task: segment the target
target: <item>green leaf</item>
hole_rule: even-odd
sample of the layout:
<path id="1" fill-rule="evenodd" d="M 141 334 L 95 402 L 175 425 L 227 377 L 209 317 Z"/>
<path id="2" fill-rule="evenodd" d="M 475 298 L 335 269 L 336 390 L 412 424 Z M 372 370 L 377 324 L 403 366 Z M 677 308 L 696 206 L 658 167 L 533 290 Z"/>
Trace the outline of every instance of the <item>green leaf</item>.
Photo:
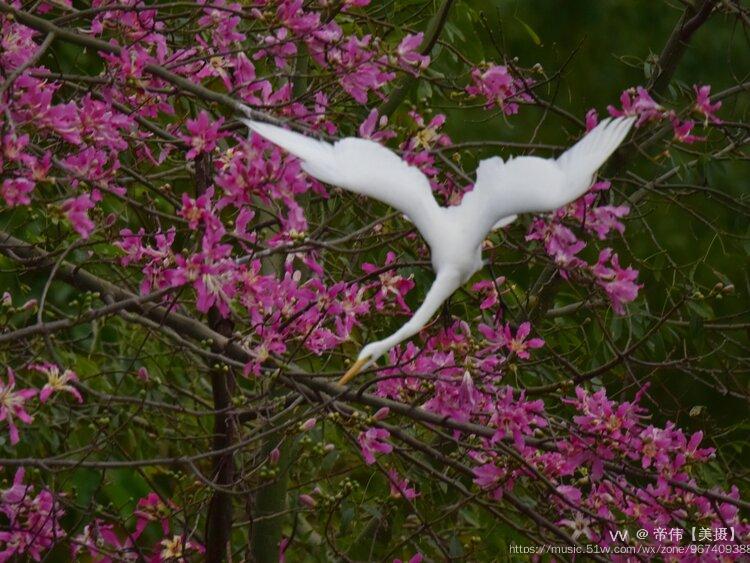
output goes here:
<path id="1" fill-rule="evenodd" d="M 541 46 L 541 40 L 539 36 L 527 23 L 520 19 L 519 17 L 514 18 L 521 24 L 536 46 Z"/>

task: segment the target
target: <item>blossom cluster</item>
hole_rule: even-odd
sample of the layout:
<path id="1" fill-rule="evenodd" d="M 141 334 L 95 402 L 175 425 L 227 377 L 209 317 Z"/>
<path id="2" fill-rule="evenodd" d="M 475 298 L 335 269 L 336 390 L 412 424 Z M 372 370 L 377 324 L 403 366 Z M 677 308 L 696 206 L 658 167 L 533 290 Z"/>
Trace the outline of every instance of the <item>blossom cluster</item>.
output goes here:
<path id="1" fill-rule="evenodd" d="M 566 279 L 572 272 L 580 275 L 588 274 L 604 292 L 616 312 L 622 315 L 625 311 L 625 304 L 635 300 L 641 287 L 637 282 L 638 272 L 631 267 L 624 268 L 620 266 L 618 255 L 610 248 L 601 249 L 596 264 L 589 264 L 578 255 L 588 244 L 576 235 L 573 228 L 580 227 L 583 231 L 603 240 L 613 231 L 622 234 L 625 228 L 621 219 L 629 214 L 629 207 L 625 205 L 616 206 L 605 204 L 597 204 L 602 193 L 610 189 L 611 184 L 606 180 L 594 184 L 586 194 L 571 204 L 556 211 L 551 217 L 545 218 L 538 217 L 534 219 L 526 236 L 527 241 L 540 241 L 562 276 Z"/>
<path id="2" fill-rule="evenodd" d="M 172 83 L 151 71 L 155 65 L 194 85 L 201 85 L 320 134 L 340 135 L 339 115 L 359 115 L 359 136 L 396 146 L 405 160 L 428 175 L 434 192 L 447 205 L 458 204 L 469 186 L 438 160 L 439 152 L 452 146 L 444 114 L 428 115 L 413 109 L 396 121 L 370 107 L 383 101 L 399 76 L 418 76 L 432 64 L 423 33 L 407 33 L 386 41 L 346 23 L 348 15 L 369 5 L 371 0 L 344 0 L 339 19 L 301 0 L 258 1 L 245 4 L 215 0 L 200 3 L 193 39 L 175 47 L 170 26 L 157 9 L 133 0 L 119 7 L 98 1 L 81 33 L 111 47 L 100 55 L 106 64 L 89 91 L 72 93 L 69 84 L 35 57 L 43 36 L 12 18 L 0 19 L 0 68 L 4 77 L 16 75 L 0 96 L 0 194 L 5 212 L 24 214 L 47 209 L 64 236 L 82 246 L 114 243 L 118 278 L 124 272 L 143 296 L 161 290 L 173 310 L 241 319 L 233 336 L 252 357 L 244 374 L 260 377 L 269 363 L 293 351 L 320 357 L 356 337 L 363 320 L 410 314 L 415 278 L 400 269 L 401 256 L 389 249 L 349 268 L 353 281 L 335 279 L 326 241 L 313 236 L 312 204 L 329 202 L 334 193 L 304 173 L 299 161 L 258 135 L 248 135 L 214 107 L 185 111 Z M 603 391 L 578 387 L 565 403 L 571 416 L 563 422 L 550 415 L 544 402 L 512 387 L 507 377 L 544 357 L 546 346 L 541 327 L 506 313 L 500 303 L 512 282 L 503 277 L 473 284 L 480 314 L 474 331 L 467 322 L 437 322 L 418 338 L 391 350 L 373 392 L 381 398 L 413 402 L 429 413 L 490 428 L 493 435 L 480 439 L 454 433 L 475 443 L 464 460 L 472 469 L 475 485 L 497 500 L 518 487 L 551 483 L 560 527 L 605 545 L 616 522 L 623 518 L 648 528 L 689 520 L 705 526 L 733 525 L 742 538 L 749 532 L 733 505 L 701 492 L 692 468 L 711 459 L 712 451 L 700 447 L 702 433 L 688 435 L 671 423 L 652 425 L 638 400 L 615 402 Z M 603 180 L 575 202 L 549 216 L 533 218 L 525 240 L 538 242 L 565 278 L 583 279 L 598 288 L 619 315 L 639 295 L 638 270 L 622 265 L 614 248 L 600 248 L 595 263 L 583 259 L 583 250 L 624 231 L 628 206 L 602 203 L 611 184 Z M 73 556 L 108 562 L 147 554 L 151 561 L 178 560 L 203 553 L 203 545 L 175 526 L 176 503 L 153 492 L 136 502 L 134 528 L 94 517 L 70 541 Z M 36 359 L 8 369 L 0 382 L 0 421 L 12 447 L 21 443 L 23 431 L 57 402 L 85 403 L 86 389 L 73 369 Z M 0 535 L 0 560 L 24 556 L 39 559 L 66 535 L 60 523 L 63 496 L 45 488 L 35 495 L 21 468 L 2 495 L 0 509 L 10 524 Z M 642 87 L 626 90 L 609 114 L 637 116 L 637 127 L 669 122 L 677 142 L 696 143 L 694 114 L 706 126 L 720 123 L 709 85 L 695 86 L 688 112 L 667 111 Z M 532 99 L 533 83 L 504 64 L 490 63 L 468 68 L 460 95 L 511 117 Z M 366 465 L 385 462 L 391 499 L 419 503 L 418 486 L 389 463 L 396 450 L 391 432 L 379 425 L 389 414 L 381 409 L 355 439 Z M 293 74 L 305 53 L 316 68 L 308 73 L 319 79 L 309 96 L 297 96 Z M 39 16 L 70 3 L 36 3 Z M 195 188 L 195 172 L 207 172 L 208 184 Z M 594 110 L 586 115 L 587 129 L 595 127 L 598 117 Z M 426 258 L 426 246 L 415 243 L 414 255 Z M 146 367 L 136 372 L 143 383 L 151 381 Z M 299 427 L 308 432 L 318 423 L 313 417 Z M 709 491 L 737 500 L 738 491 Z M 303 505 L 315 507 L 314 497 L 301 494 Z M 631 467 L 632 479 L 615 468 Z M 156 172 L 148 179 L 138 165 Z M 519 458 L 500 453 L 509 446 Z M 268 458 L 278 464 L 278 448 Z"/>
<path id="3" fill-rule="evenodd" d="M 46 488 L 35 494 L 32 486 L 24 483 L 26 471 L 23 467 L 16 470 L 11 487 L 0 492 L 0 511 L 7 520 L 0 534 L 0 561 L 9 561 L 24 555 L 39 561 L 48 549 L 66 536 L 60 522 L 64 512 L 54 494 Z"/>
<path id="4" fill-rule="evenodd" d="M 632 116 L 637 118 L 635 126 L 640 127 L 650 122 L 659 122 L 667 120 L 671 123 L 675 140 L 682 143 L 689 144 L 705 140 L 705 138 L 691 134 L 697 122 L 689 117 L 681 116 L 674 110 L 665 108 L 654 100 L 645 88 L 639 86 L 622 92 L 620 99 L 621 109 L 611 105 L 607 108 L 610 115 L 614 117 L 625 116 Z M 689 112 L 698 114 L 704 125 L 713 124 L 721 124 L 721 119 L 715 114 L 722 106 L 722 101 L 711 102 L 711 85 L 693 85 L 693 91 L 695 98 Z M 592 127 L 596 125 L 596 112 L 590 112 L 587 116 L 587 127 Z"/>
<path id="5" fill-rule="evenodd" d="M 42 404 L 47 402 L 53 393 L 64 391 L 73 396 L 78 403 L 83 402 L 83 398 L 74 384 L 78 379 L 76 373 L 69 369 L 62 370 L 58 365 L 47 363 L 30 365 L 27 369 L 39 372 L 47 376 L 47 382 L 40 388 L 31 387 L 20 389 L 16 389 L 16 372 L 8 366 L 4 383 L 0 378 L 0 421 L 5 421 L 8 427 L 10 442 L 13 446 L 18 443 L 20 439 L 16 420 L 26 424 L 31 424 L 34 419 L 27 409 L 27 402 L 37 396 Z"/>
<path id="6" fill-rule="evenodd" d="M 519 102 L 528 102 L 532 100 L 528 91 L 532 82 L 525 81 L 521 78 L 513 75 L 510 69 L 503 65 L 489 64 L 486 69 L 475 68 L 471 74 L 472 83 L 466 87 L 466 92 L 471 96 L 484 98 L 486 107 L 498 107 L 507 115 L 513 115 L 519 112 Z"/>

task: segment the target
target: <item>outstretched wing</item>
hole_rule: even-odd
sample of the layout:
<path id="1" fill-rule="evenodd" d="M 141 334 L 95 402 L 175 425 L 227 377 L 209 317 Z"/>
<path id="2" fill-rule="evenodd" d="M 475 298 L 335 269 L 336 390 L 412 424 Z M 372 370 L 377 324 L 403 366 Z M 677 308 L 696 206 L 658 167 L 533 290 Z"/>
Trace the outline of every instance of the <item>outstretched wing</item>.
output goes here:
<path id="1" fill-rule="evenodd" d="M 577 190 L 583 189 L 574 199 L 582 195 L 592 182 L 597 171 L 624 140 L 636 119 L 631 117 L 613 119 L 605 119 L 576 144 L 561 155 L 556 161 L 557 166 L 562 170 L 566 177 L 566 181 L 570 189 Z M 581 188 L 582 183 L 586 186 Z"/>
<path id="2" fill-rule="evenodd" d="M 404 213 L 424 235 L 429 229 L 438 206 L 435 200 L 427 177 L 417 168 L 409 165 L 387 148 L 373 141 L 351 137 L 342 139 L 332 144 L 264 123 L 243 119 L 244 123 L 253 131 L 301 159 L 303 169 L 318 180 L 379 200 Z"/>
<path id="3" fill-rule="evenodd" d="M 535 157 L 519 157 L 504 163 L 499 157 L 482 161 L 478 169 L 475 188 L 476 198 L 481 199 L 493 225 L 509 221 L 511 216 L 521 213 L 552 211 L 577 199 L 589 189 L 597 171 L 623 141 L 634 123 L 634 117 L 605 119 L 582 139 L 556 159 L 546 159 Z"/>

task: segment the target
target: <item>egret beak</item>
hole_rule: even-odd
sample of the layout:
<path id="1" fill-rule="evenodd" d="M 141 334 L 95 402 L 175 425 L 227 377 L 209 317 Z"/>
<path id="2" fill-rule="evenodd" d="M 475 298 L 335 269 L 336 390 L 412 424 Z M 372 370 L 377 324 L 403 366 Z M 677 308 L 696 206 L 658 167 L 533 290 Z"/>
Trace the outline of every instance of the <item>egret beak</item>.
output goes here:
<path id="1" fill-rule="evenodd" d="M 349 369 L 338 382 L 339 385 L 345 385 L 359 373 L 362 369 L 371 359 L 370 357 L 365 357 L 357 360 Z"/>

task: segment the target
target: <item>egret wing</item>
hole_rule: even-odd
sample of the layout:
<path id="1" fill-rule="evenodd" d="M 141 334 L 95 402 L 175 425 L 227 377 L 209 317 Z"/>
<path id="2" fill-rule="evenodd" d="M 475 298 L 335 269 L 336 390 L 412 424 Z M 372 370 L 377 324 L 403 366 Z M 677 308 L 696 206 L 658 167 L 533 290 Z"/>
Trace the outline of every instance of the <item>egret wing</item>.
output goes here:
<path id="1" fill-rule="evenodd" d="M 632 117 L 625 117 L 612 120 L 605 119 L 577 143 L 556 159 L 556 165 L 565 173 L 567 188 L 573 191 L 579 191 L 582 184 L 586 184 L 584 190 L 593 182 L 594 176 L 597 171 L 624 140 L 636 119 Z"/>
<path id="2" fill-rule="evenodd" d="M 495 225 L 511 221 L 510 217 L 519 213 L 552 211 L 577 199 L 589 189 L 597 171 L 623 141 L 633 124 L 634 118 L 619 118 L 614 120 L 605 119 L 582 139 L 556 159 L 545 159 L 537 157 L 520 157 L 504 162 L 497 157 L 480 162 L 474 191 L 477 198 L 482 198 L 484 207 Z"/>
<path id="3" fill-rule="evenodd" d="M 381 201 L 405 214 L 424 234 L 430 227 L 438 205 L 433 196 L 429 181 L 421 171 L 407 163 L 389 149 L 373 141 L 351 137 L 342 139 L 332 144 L 264 123 L 242 119 L 249 128 L 302 160 L 302 168 L 309 174 L 319 180 Z"/>

